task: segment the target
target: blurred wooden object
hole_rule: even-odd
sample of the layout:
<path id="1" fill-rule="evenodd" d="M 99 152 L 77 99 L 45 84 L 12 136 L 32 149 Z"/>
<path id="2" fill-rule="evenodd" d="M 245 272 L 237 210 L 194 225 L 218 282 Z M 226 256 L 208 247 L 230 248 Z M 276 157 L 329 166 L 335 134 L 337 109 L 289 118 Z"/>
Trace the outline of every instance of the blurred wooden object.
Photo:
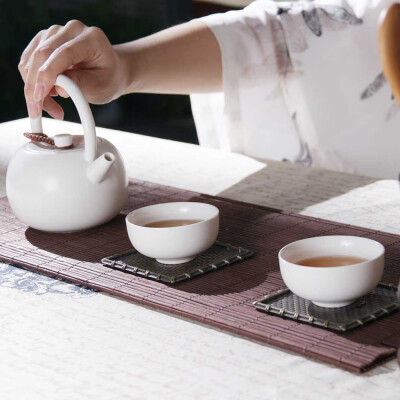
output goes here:
<path id="1" fill-rule="evenodd" d="M 378 38 L 379 52 L 384 74 L 388 82 L 399 105 L 400 105 L 400 4 L 394 4 L 386 11 L 386 15 L 382 17 L 379 29 Z"/>

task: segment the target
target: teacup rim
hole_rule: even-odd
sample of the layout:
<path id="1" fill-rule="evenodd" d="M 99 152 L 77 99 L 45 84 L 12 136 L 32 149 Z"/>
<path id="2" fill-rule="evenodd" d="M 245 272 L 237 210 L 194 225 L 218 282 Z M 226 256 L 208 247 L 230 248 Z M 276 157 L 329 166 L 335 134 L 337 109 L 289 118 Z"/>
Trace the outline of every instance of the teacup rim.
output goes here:
<path id="1" fill-rule="evenodd" d="M 219 211 L 218 207 L 208 203 L 198 202 L 169 202 L 165 203 L 159 203 L 146 206 L 133 210 L 126 215 L 125 220 L 127 225 L 131 225 L 138 228 L 155 231 L 161 230 L 166 231 L 172 229 L 184 229 L 196 227 L 200 225 L 208 222 L 219 216 Z M 203 206 L 206 206 L 215 211 L 211 216 L 198 222 L 189 225 L 185 225 L 172 227 L 147 227 L 133 222 L 129 220 L 130 216 L 137 212 L 152 208 L 158 207 L 166 205 L 173 205 L 171 204 L 178 205 L 184 205 L 188 204 L 191 205 L 195 204 L 199 204 Z"/>
<path id="2" fill-rule="evenodd" d="M 284 261 L 289 264 L 293 265 L 300 268 L 309 269 L 315 269 L 319 271 L 330 271 L 336 269 L 340 269 L 344 267 L 356 267 L 368 263 L 373 262 L 377 260 L 385 254 L 385 247 L 379 242 L 373 239 L 352 235 L 326 235 L 322 236 L 318 236 L 307 238 L 297 240 L 290 243 L 281 248 L 278 254 L 278 259 Z M 288 260 L 282 256 L 282 252 L 284 252 L 288 247 L 298 243 L 315 239 L 319 239 L 322 238 L 354 238 L 372 242 L 376 243 L 380 249 L 379 254 L 372 258 L 366 259 L 365 261 L 353 264 L 342 266 L 333 266 L 321 268 L 321 267 L 301 265 L 294 262 Z"/>

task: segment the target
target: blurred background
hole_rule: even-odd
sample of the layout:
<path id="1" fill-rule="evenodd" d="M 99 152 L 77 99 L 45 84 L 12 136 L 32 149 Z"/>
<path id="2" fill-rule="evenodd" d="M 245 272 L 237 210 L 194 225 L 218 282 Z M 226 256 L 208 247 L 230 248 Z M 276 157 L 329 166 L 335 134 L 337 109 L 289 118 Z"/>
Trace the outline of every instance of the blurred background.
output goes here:
<path id="1" fill-rule="evenodd" d="M 171 0 L 0 0 L 0 69 L 2 88 L 0 92 L 0 122 L 26 117 L 27 113 L 23 93 L 23 83 L 17 68 L 21 53 L 37 32 L 55 24 L 63 25 L 71 19 L 79 19 L 87 25 L 101 27 L 113 44 L 130 41 L 197 17 L 243 7 L 252 0 L 217 0 L 213 1 Z M 133 94 L 121 98 L 107 105 L 92 106 L 97 126 L 116 129 L 192 143 L 198 143 L 196 132 L 188 96 L 141 94 Z M 78 116 L 72 103 L 68 100 L 58 98 L 65 109 L 65 120 L 78 121 Z"/>

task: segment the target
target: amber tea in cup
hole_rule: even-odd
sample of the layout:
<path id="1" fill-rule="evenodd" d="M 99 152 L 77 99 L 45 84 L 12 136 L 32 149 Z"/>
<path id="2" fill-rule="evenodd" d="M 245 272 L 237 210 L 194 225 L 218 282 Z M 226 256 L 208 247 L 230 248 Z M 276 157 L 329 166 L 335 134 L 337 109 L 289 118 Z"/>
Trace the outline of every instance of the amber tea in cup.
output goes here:
<path id="1" fill-rule="evenodd" d="M 299 297 L 312 301 L 316 306 L 331 308 L 347 306 L 360 297 L 370 292 L 379 282 L 382 277 L 384 266 L 384 257 L 385 247 L 380 243 L 368 238 L 343 235 L 333 235 L 308 238 L 290 243 L 279 251 L 279 262 L 282 278 L 288 288 Z"/>
<path id="2" fill-rule="evenodd" d="M 130 241 L 136 250 L 145 256 L 156 259 L 160 264 L 180 264 L 188 262 L 212 246 L 217 238 L 219 230 L 219 211 L 217 207 L 206 203 L 194 202 L 175 202 L 148 206 L 132 211 L 126 218 L 127 229 Z"/>
<path id="3" fill-rule="evenodd" d="M 344 255 L 345 256 L 337 255 L 330 256 L 325 256 L 315 257 L 303 259 L 295 263 L 302 266 L 317 267 L 336 267 L 357 264 L 367 261 L 367 259 L 359 257 L 350 256 Z"/>
<path id="4" fill-rule="evenodd" d="M 173 220 L 162 220 L 149 223 L 145 224 L 144 227 L 159 228 L 166 228 L 183 226 L 190 225 L 200 222 L 202 221 L 200 220 L 188 219 L 175 219 Z"/>

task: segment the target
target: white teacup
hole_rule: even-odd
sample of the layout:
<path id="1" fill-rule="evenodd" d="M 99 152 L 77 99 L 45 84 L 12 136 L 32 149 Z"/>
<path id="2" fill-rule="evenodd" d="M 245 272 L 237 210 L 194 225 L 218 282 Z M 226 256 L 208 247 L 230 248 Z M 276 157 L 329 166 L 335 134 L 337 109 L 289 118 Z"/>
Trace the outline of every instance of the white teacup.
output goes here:
<path id="1" fill-rule="evenodd" d="M 282 278 L 289 289 L 298 296 L 310 300 L 318 306 L 331 308 L 349 305 L 358 298 L 368 293 L 378 284 L 382 277 L 384 268 L 384 246 L 378 242 L 367 238 L 348 236 L 322 236 L 296 241 L 282 248 L 279 253 L 279 261 Z M 325 257 L 328 256 L 344 256 L 357 257 L 367 260 L 356 264 L 331 267 L 312 267 L 295 264 L 303 260 L 318 257 Z"/>
<path id="2" fill-rule="evenodd" d="M 217 207 L 205 203 L 187 202 L 175 202 L 148 206 L 133 211 L 127 215 L 126 220 L 127 229 L 130 240 L 135 249 L 144 255 L 155 259 L 159 262 L 165 264 L 178 264 L 188 262 L 207 249 L 214 243 L 217 237 L 219 229 L 219 211 Z M 189 225 L 169 227 L 147 227 L 146 225 L 159 221 L 171 221 L 173 220 L 198 220 L 201 222 L 196 222 Z"/>

